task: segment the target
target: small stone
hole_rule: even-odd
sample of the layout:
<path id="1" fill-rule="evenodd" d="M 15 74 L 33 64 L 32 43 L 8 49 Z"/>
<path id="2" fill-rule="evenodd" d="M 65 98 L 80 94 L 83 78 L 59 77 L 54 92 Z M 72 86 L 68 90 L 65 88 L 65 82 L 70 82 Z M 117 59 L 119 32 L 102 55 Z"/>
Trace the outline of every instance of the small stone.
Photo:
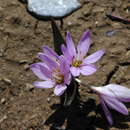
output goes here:
<path id="1" fill-rule="evenodd" d="M 124 8 L 127 8 L 128 12 L 130 11 L 130 6 L 129 5 L 126 7 Z"/>
<path id="2" fill-rule="evenodd" d="M 126 56 L 130 56 L 130 51 L 127 51 Z"/>
<path id="3" fill-rule="evenodd" d="M 24 67 L 25 70 L 28 70 L 30 66 L 27 64 L 25 64 Z"/>
<path id="4" fill-rule="evenodd" d="M 47 98 L 47 102 L 49 103 L 51 99 L 49 98 Z"/>
<path id="5" fill-rule="evenodd" d="M 19 64 L 24 64 L 28 62 L 27 60 L 21 60 L 20 59 Z"/>
<path id="6" fill-rule="evenodd" d="M 79 92 L 81 92 L 82 91 L 79 87 Z"/>
<path id="7" fill-rule="evenodd" d="M 27 0 L 28 6 L 27 6 L 29 11 L 33 13 L 38 16 L 43 17 L 49 17 L 60 18 L 64 17 L 68 15 L 79 8 L 82 5 L 76 0 Z"/>
<path id="8" fill-rule="evenodd" d="M 55 97 L 54 93 L 53 95 L 52 93 L 51 97 Z"/>
<path id="9" fill-rule="evenodd" d="M 95 111 L 94 113 L 93 111 L 89 113 L 88 116 L 88 117 L 91 116 L 89 117 L 94 116 L 95 116 Z"/>
<path id="10" fill-rule="evenodd" d="M 99 22 L 97 21 L 95 21 L 96 26 Z"/>
<path id="11" fill-rule="evenodd" d="M 9 85 L 13 84 L 12 83 L 12 81 L 10 79 L 6 78 L 2 78 L 2 81 Z"/>
<path id="12" fill-rule="evenodd" d="M 127 15 L 129 12 L 129 10 L 127 8 L 126 11 Z"/>
<path id="13" fill-rule="evenodd" d="M 69 26 L 71 26 L 73 24 L 70 20 L 67 24 Z"/>
<path id="14" fill-rule="evenodd" d="M 5 98 L 2 98 L 1 101 L 2 104 L 5 104 L 6 100 Z"/>
<path id="15" fill-rule="evenodd" d="M 29 91 L 33 90 L 34 88 L 35 87 L 31 84 L 27 83 L 26 86 L 26 90 Z"/>

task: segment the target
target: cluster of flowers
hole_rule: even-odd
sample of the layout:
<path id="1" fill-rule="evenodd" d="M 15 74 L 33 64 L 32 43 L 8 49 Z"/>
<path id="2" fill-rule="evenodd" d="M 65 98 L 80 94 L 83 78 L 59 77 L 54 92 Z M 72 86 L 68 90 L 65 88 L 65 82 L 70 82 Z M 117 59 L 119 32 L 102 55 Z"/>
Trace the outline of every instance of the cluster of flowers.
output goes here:
<path id="1" fill-rule="evenodd" d="M 91 40 L 90 37 L 91 33 L 90 31 L 86 31 L 81 38 L 76 48 L 73 42 L 73 41 L 69 32 L 67 32 L 66 41 L 66 46 L 64 43 L 61 47 L 61 48 L 63 55 L 58 55 L 57 53 L 47 46 L 43 46 L 43 52 L 39 53 L 38 54 L 38 58 L 42 61 L 31 65 L 31 69 L 38 78 L 39 78 L 44 81 L 38 81 L 34 82 L 34 86 L 38 88 L 53 88 L 54 86 L 54 94 L 58 96 L 61 96 L 65 91 L 73 78 L 76 78 L 81 74 L 86 76 L 91 75 L 97 71 L 97 69 L 94 63 L 95 63 L 104 55 L 105 51 L 103 50 L 96 51 L 96 52 L 86 57 L 86 53 L 87 53 L 91 44 Z M 113 109 L 125 115 L 128 115 L 128 111 L 124 104 L 121 102 L 129 102 L 130 100 L 130 89 L 124 87 L 119 85 L 114 84 L 110 84 L 102 87 L 93 87 L 95 86 L 90 87 L 99 97 L 100 98 L 100 102 L 102 106 L 107 119 L 112 126 L 113 122 L 112 117 L 110 112 L 108 108 Z"/>

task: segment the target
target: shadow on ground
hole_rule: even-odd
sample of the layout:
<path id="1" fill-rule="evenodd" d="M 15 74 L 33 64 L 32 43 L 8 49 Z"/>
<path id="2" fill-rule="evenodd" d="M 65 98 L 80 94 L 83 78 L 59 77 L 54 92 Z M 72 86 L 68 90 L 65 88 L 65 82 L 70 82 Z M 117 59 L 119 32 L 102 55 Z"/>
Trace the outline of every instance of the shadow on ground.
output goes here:
<path id="1" fill-rule="evenodd" d="M 45 123 L 45 125 L 51 125 L 50 130 L 96 130 L 96 128 L 100 128 L 102 129 L 109 130 L 110 127 L 108 125 L 106 120 L 104 120 L 105 118 L 102 112 L 100 105 L 96 106 L 96 104 L 94 100 L 92 99 L 90 99 L 86 102 L 81 102 L 77 104 L 73 104 L 73 105 L 67 108 L 64 108 L 59 105 L 60 104 L 55 104 L 50 108 L 55 109 L 55 112 L 51 115 L 48 118 Z M 115 122 L 114 121 L 114 125 L 116 128 L 123 129 L 127 129 L 128 127 L 128 126 L 125 122 L 129 120 L 127 119 L 130 119 L 128 116 L 125 116 L 125 117 L 114 111 L 112 111 L 113 118 Z M 95 112 L 95 110 L 98 114 L 96 116 Z"/>

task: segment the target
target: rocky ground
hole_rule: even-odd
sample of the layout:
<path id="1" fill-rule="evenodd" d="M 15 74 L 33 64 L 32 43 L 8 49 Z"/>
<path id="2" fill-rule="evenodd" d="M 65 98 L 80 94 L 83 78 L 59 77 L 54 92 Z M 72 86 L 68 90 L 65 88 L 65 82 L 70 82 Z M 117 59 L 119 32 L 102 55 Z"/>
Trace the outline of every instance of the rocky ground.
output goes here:
<path id="1" fill-rule="evenodd" d="M 53 90 L 49 89 L 45 90 L 41 89 L 37 89 L 32 86 L 32 83 L 37 79 L 33 73 L 29 69 L 29 65 L 38 61 L 36 56 L 41 50 L 41 45 L 47 45 L 53 48 L 53 41 L 51 25 L 49 21 L 39 21 L 29 14 L 26 9 L 26 5 L 17 0 L 1 0 L 0 3 L 0 130 L 55 130 L 52 126 L 52 124 L 59 124 L 62 128 L 66 128 L 66 130 L 84 130 L 93 129 L 100 130 L 104 129 L 117 130 L 130 130 L 130 116 L 123 116 L 118 113 L 113 111 L 113 116 L 115 123 L 113 127 L 108 127 L 106 121 L 99 113 L 95 119 L 95 105 L 99 103 L 97 97 L 87 94 L 87 86 L 80 86 L 81 103 L 83 105 L 72 108 L 61 110 L 58 104 L 59 102 L 59 98 L 53 95 Z M 113 13 L 113 14 L 130 20 L 130 0 L 91 0 L 87 2 L 80 1 L 84 3 L 82 8 L 72 14 L 64 19 L 64 24 L 61 30 L 63 36 L 65 37 L 65 32 L 70 31 L 76 44 L 78 42 L 83 32 L 87 29 L 92 29 L 92 45 L 89 54 L 90 54 L 100 49 L 105 49 L 106 53 L 102 59 L 96 64 L 99 68 L 97 72 L 94 75 L 86 77 L 82 76 L 81 79 L 85 81 L 87 85 L 94 85 L 100 86 L 106 83 L 117 83 L 130 88 L 130 25 L 121 22 L 113 21 L 106 17 L 106 13 Z M 130 108 L 130 104 L 126 105 Z M 101 109 L 98 110 L 102 113 Z M 96 103 L 94 99 L 96 99 Z"/>

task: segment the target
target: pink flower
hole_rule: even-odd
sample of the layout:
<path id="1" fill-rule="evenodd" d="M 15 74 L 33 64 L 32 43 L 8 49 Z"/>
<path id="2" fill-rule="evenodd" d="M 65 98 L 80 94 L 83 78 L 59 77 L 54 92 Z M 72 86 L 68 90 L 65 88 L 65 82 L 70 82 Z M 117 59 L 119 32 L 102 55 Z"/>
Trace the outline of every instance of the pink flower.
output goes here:
<path id="1" fill-rule="evenodd" d="M 69 64 L 71 65 L 70 70 L 73 76 L 79 76 L 81 72 L 82 75 L 90 75 L 97 71 L 95 64 L 94 66 L 95 61 L 96 62 L 103 56 L 104 52 L 104 50 L 100 50 L 94 53 L 87 57 L 86 58 L 86 54 L 88 51 L 91 43 L 90 36 L 90 31 L 85 31 L 78 45 L 77 44 L 77 48 L 75 48 L 75 46 L 73 42 L 69 32 L 67 32 L 66 41 L 66 47 L 63 43 L 62 48 L 62 50 L 63 54 L 66 58 Z"/>
<path id="2" fill-rule="evenodd" d="M 36 86 L 38 88 L 53 88 L 54 86 L 54 91 L 55 95 L 59 96 L 63 94 L 67 87 L 68 84 L 69 86 L 71 79 L 71 75 L 69 70 L 69 66 L 66 61 L 64 57 L 62 56 L 58 56 L 53 50 L 46 46 L 44 48 L 43 46 L 44 53 L 39 53 L 38 55 L 39 57 L 43 62 L 36 63 L 31 65 L 31 69 L 34 73 L 39 79 L 44 80 L 42 81 L 38 81 L 34 82 L 34 86 Z"/>
<path id="3" fill-rule="evenodd" d="M 127 88 L 120 85 L 112 84 L 107 85 L 102 87 L 93 87 L 92 85 L 91 89 L 98 94 L 99 98 L 100 98 L 100 102 L 101 104 L 106 117 L 110 125 L 114 124 L 113 123 L 112 117 L 110 112 L 108 108 L 113 109 L 124 115 L 128 115 L 128 111 L 126 107 L 122 102 L 130 102 L 130 89 Z"/>

